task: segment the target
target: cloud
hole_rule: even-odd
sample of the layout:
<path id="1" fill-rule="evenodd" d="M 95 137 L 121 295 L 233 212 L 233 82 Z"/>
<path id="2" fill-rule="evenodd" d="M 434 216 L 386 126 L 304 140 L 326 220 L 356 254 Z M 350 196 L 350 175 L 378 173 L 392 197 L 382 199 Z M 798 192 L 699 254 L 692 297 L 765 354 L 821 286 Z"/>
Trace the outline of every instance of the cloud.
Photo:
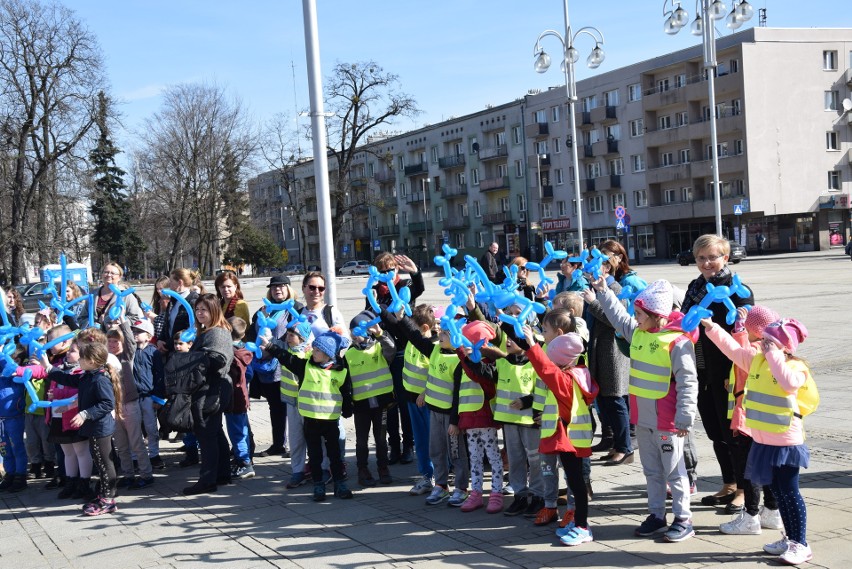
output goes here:
<path id="1" fill-rule="evenodd" d="M 159 84 L 153 84 L 151 85 L 147 85 L 131 91 L 122 94 L 121 99 L 129 102 L 154 98 L 158 97 L 165 89 L 167 85 Z"/>

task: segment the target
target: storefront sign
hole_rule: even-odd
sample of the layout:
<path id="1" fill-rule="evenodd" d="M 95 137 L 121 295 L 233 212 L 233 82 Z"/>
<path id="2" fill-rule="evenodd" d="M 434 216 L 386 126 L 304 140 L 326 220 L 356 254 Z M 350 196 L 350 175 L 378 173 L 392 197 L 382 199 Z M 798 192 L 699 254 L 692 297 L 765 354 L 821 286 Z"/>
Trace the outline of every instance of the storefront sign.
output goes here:
<path id="1" fill-rule="evenodd" d="M 542 220 L 542 228 L 544 232 L 549 232 L 564 231 L 570 229 L 570 219 L 566 219 L 546 220 Z"/>

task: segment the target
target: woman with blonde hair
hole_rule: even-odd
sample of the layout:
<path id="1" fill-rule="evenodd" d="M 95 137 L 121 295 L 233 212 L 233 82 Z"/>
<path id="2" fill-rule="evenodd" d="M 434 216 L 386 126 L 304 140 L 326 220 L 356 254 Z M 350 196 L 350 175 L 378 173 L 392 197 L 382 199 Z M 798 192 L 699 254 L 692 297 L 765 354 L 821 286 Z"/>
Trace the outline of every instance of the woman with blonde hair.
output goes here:
<path id="1" fill-rule="evenodd" d="M 110 262 L 104 265 L 102 272 L 102 284 L 95 291 L 95 320 L 105 330 L 111 326 L 113 319 L 109 317 L 110 309 L 115 305 L 117 298 L 109 285 L 114 285 L 121 290 L 128 288 L 122 281 L 124 271 L 121 266 L 114 262 Z M 125 310 L 124 315 L 131 321 L 141 320 L 142 314 L 137 298 L 131 294 L 124 297 Z"/>
<path id="2" fill-rule="evenodd" d="M 165 313 L 165 321 L 163 327 L 163 335 L 158 337 L 157 347 L 164 353 L 171 353 L 174 349 L 174 334 L 187 329 L 189 325 L 189 315 L 184 307 L 175 299 L 171 299 Z M 168 288 L 174 292 L 180 294 L 192 307 L 199 297 L 198 293 L 190 289 L 197 278 L 197 273 L 185 268 L 177 268 L 170 271 Z"/>

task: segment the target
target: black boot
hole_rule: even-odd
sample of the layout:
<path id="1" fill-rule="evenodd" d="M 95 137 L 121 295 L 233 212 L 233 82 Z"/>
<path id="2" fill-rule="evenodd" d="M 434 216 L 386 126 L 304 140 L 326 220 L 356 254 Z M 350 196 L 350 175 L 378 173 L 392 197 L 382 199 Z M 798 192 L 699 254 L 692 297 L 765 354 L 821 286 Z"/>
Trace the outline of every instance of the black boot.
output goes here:
<path id="1" fill-rule="evenodd" d="M 59 492 L 57 497 L 60 499 L 68 499 L 73 498 L 77 490 L 77 486 L 79 483 L 79 477 L 72 477 L 67 480 L 65 485 L 63 489 Z"/>
<path id="2" fill-rule="evenodd" d="M 179 467 L 184 468 L 195 465 L 199 464 L 199 457 L 197 449 L 188 449 L 185 454 L 185 458 L 179 462 Z"/>
<path id="3" fill-rule="evenodd" d="M 11 488 L 14 480 L 14 474 L 6 473 L 0 481 L 0 491 L 5 491 Z"/>
<path id="4" fill-rule="evenodd" d="M 78 478 L 74 493 L 72 496 L 73 499 L 78 500 L 82 500 L 86 502 L 93 501 L 97 494 L 93 491 L 90 478 Z"/>
<path id="5" fill-rule="evenodd" d="M 612 428 L 607 425 L 602 425 L 602 437 L 600 441 L 596 444 L 591 447 L 592 452 L 597 452 L 608 451 L 613 448 L 614 441 L 613 432 Z"/>
<path id="6" fill-rule="evenodd" d="M 44 478 L 53 478 L 55 470 L 55 463 L 50 461 L 44 461 L 43 466 Z"/>
<path id="7" fill-rule="evenodd" d="M 42 463 L 31 463 L 29 471 L 25 478 L 28 479 L 38 479 L 42 477 Z"/>
<path id="8" fill-rule="evenodd" d="M 58 488 L 64 488 L 66 484 L 66 476 L 54 476 L 51 480 L 45 487 L 45 489 L 50 490 Z"/>
<path id="9" fill-rule="evenodd" d="M 27 487 L 27 477 L 24 475 L 16 475 L 13 480 L 8 492 L 19 492 L 25 490 Z"/>

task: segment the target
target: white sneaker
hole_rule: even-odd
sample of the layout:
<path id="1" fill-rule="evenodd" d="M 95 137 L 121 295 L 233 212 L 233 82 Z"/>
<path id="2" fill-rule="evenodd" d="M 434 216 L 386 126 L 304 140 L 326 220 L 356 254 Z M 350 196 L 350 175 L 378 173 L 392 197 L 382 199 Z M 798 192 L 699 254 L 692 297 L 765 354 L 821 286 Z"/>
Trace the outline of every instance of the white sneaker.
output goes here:
<path id="1" fill-rule="evenodd" d="M 767 554 L 779 556 L 786 552 L 788 548 L 789 541 L 784 533 L 782 531 L 782 538 L 778 541 L 767 544 L 763 546 L 763 549 Z"/>
<path id="2" fill-rule="evenodd" d="M 453 492 L 448 501 L 448 506 L 459 507 L 468 499 L 469 493 L 465 490 L 459 488 L 455 488 Z"/>
<path id="3" fill-rule="evenodd" d="M 433 484 L 431 478 L 427 476 L 424 476 L 416 482 L 414 486 L 410 489 L 409 494 L 413 496 L 422 495 L 431 492 L 433 488 Z"/>
<path id="4" fill-rule="evenodd" d="M 788 543 L 788 549 L 780 555 L 779 560 L 783 563 L 790 565 L 796 565 L 810 561 L 813 557 L 812 551 L 810 547 L 791 540 Z"/>
<path id="5" fill-rule="evenodd" d="M 783 530 L 783 522 L 778 509 L 770 509 L 764 506 L 760 506 L 759 513 L 761 527 L 767 529 Z"/>
<path id="6" fill-rule="evenodd" d="M 753 516 L 743 511 L 736 515 L 731 521 L 724 523 L 719 526 L 722 533 L 730 535 L 757 535 L 762 533 L 760 520 L 758 516 Z"/>

